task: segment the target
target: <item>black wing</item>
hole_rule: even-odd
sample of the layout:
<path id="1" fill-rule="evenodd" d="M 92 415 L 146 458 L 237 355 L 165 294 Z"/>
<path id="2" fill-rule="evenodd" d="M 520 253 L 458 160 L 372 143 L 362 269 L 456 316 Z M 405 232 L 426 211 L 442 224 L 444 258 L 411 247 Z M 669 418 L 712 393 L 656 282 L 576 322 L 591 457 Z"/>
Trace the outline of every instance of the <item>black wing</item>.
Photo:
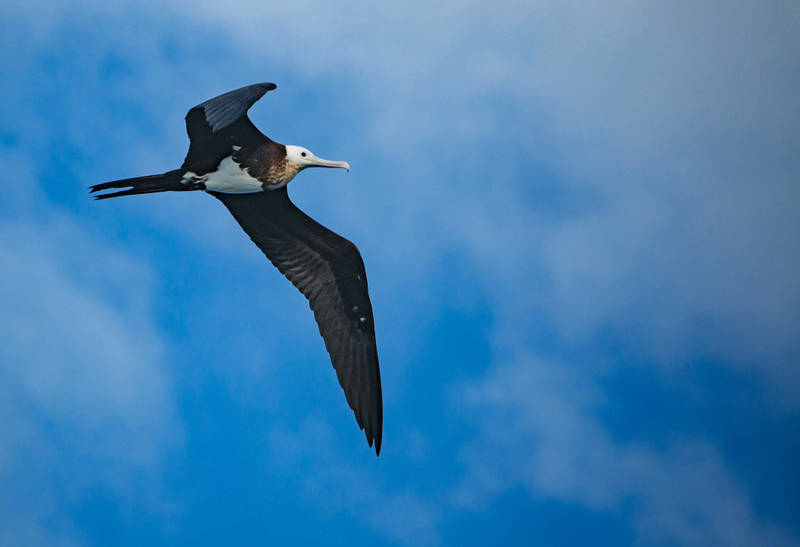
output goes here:
<path id="1" fill-rule="evenodd" d="M 232 154 L 232 146 L 236 145 L 241 147 L 252 146 L 268 140 L 252 123 L 246 114 L 249 108 L 267 92 L 278 87 L 273 83 L 261 83 L 247 86 L 228 92 L 206 101 L 190 109 L 186 116 L 186 127 L 190 142 L 190 147 L 182 167 L 201 175 L 215 169 L 223 158 Z"/>
<path id="2" fill-rule="evenodd" d="M 224 203 L 244 230 L 267 257 L 308 299 L 342 388 L 360 426 L 365 432 L 369 445 L 375 444 L 376 454 L 380 452 L 382 433 L 382 395 L 373 316 L 363 261 L 355 245 L 324 227 L 299 210 L 289 199 L 287 191 L 284 187 L 276 190 L 246 194 L 210 193 Z"/>

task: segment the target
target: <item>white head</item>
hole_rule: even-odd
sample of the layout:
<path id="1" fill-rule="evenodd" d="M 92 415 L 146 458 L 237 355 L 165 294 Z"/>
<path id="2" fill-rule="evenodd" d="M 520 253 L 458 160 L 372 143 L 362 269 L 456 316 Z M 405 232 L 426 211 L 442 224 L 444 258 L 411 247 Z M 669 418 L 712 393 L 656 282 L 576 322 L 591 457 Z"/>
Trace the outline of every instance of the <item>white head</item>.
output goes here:
<path id="1" fill-rule="evenodd" d="M 293 163 L 297 166 L 298 171 L 310 167 L 344 168 L 349 172 L 350 167 L 348 163 L 343 161 L 333 161 L 327 160 L 317 157 L 307 149 L 299 146 L 291 145 L 285 145 L 286 151 L 286 156 L 287 160 Z"/>

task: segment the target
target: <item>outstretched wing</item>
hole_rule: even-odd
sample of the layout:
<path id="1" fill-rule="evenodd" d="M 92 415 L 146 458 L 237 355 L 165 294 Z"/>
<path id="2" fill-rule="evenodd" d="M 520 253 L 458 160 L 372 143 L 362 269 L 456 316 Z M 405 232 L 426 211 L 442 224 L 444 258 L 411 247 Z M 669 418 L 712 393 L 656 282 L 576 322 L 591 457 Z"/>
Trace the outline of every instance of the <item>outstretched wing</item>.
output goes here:
<path id="1" fill-rule="evenodd" d="M 375 445 L 376 454 L 380 452 L 382 433 L 382 395 L 373 316 L 363 261 L 355 245 L 324 227 L 299 210 L 289 199 L 287 191 L 284 187 L 276 190 L 246 194 L 210 193 L 224 203 L 244 230 L 267 257 L 308 299 L 342 388 L 360 426 L 364 430 L 369 446 Z"/>
<path id="2" fill-rule="evenodd" d="M 198 174 L 203 174 L 216 168 L 224 157 L 231 155 L 233 145 L 243 147 L 261 143 L 267 139 L 252 123 L 246 114 L 249 108 L 268 91 L 276 89 L 276 83 L 260 83 L 247 86 L 228 92 L 206 101 L 190 109 L 186 116 L 186 127 L 190 142 L 190 147 L 182 167 Z"/>
<path id="3" fill-rule="evenodd" d="M 246 114 L 250 107 L 268 91 L 276 89 L 276 83 L 260 83 L 243 87 L 223 94 L 202 103 L 191 110 L 200 109 L 204 111 L 205 120 L 214 133 L 228 126 Z"/>

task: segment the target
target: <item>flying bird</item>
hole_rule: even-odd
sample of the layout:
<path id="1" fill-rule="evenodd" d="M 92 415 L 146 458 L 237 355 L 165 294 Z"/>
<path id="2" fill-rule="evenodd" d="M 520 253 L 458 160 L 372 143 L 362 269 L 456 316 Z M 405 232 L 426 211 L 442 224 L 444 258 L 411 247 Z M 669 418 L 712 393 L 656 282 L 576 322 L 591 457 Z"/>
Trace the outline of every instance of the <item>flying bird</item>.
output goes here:
<path id="1" fill-rule="evenodd" d="M 204 191 L 222 202 L 242 228 L 278 270 L 293 283 L 308 300 L 340 384 L 370 447 L 374 445 L 376 454 L 380 454 L 382 435 L 382 394 L 373 315 L 362 257 L 354 244 L 321 225 L 297 208 L 288 197 L 287 184 L 302 170 L 310 167 L 351 168 L 347 162 L 325 160 L 314 155 L 306 148 L 274 142 L 258 130 L 247 115 L 249 108 L 266 93 L 278 87 L 273 83 L 258 83 L 225 93 L 191 108 L 185 118 L 190 145 L 182 167 L 160 174 L 112 181 L 90 187 L 92 193 L 113 189 L 123 190 L 95 195 L 95 199 L 169 191 Z"/>

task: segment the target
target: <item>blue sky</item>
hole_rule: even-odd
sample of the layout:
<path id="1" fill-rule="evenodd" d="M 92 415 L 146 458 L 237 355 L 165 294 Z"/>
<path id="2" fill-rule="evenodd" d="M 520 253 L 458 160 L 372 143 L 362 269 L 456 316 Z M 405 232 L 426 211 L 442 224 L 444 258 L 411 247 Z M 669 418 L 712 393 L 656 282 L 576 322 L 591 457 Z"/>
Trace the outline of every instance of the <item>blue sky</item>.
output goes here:
<path id="1" fill-rule="evenodd" d="M 800 276 L 800 186 L 800 10 L 791 2 L 738 3 L 721 10 L 717 2 L 500 2 L 374 5 L 306 2 L 112 2 L 0 4 L 0 155 L 5 189 L 0 203 L 0 545 L 366 544 L 395 545 L 800 545 L 800 445 Z M 280 87 L 252 108 L 251 119 L 273 139 L 351 163 L 351 173 L 306 171 L 290 185 L 290 196 L 307 213 L 358 244 L 365 259 L 375 313 L 384 388 L 385 426 L 381 458 L 369 450 L 348 409 L 302 296 L 266 261 L 217 201 L 197 192 L 91 202 L 86 190 L 93 183 L 174 169 L 187 151 L 183 120 L 187 108 L 230 88 L 270 80 Z"/>

